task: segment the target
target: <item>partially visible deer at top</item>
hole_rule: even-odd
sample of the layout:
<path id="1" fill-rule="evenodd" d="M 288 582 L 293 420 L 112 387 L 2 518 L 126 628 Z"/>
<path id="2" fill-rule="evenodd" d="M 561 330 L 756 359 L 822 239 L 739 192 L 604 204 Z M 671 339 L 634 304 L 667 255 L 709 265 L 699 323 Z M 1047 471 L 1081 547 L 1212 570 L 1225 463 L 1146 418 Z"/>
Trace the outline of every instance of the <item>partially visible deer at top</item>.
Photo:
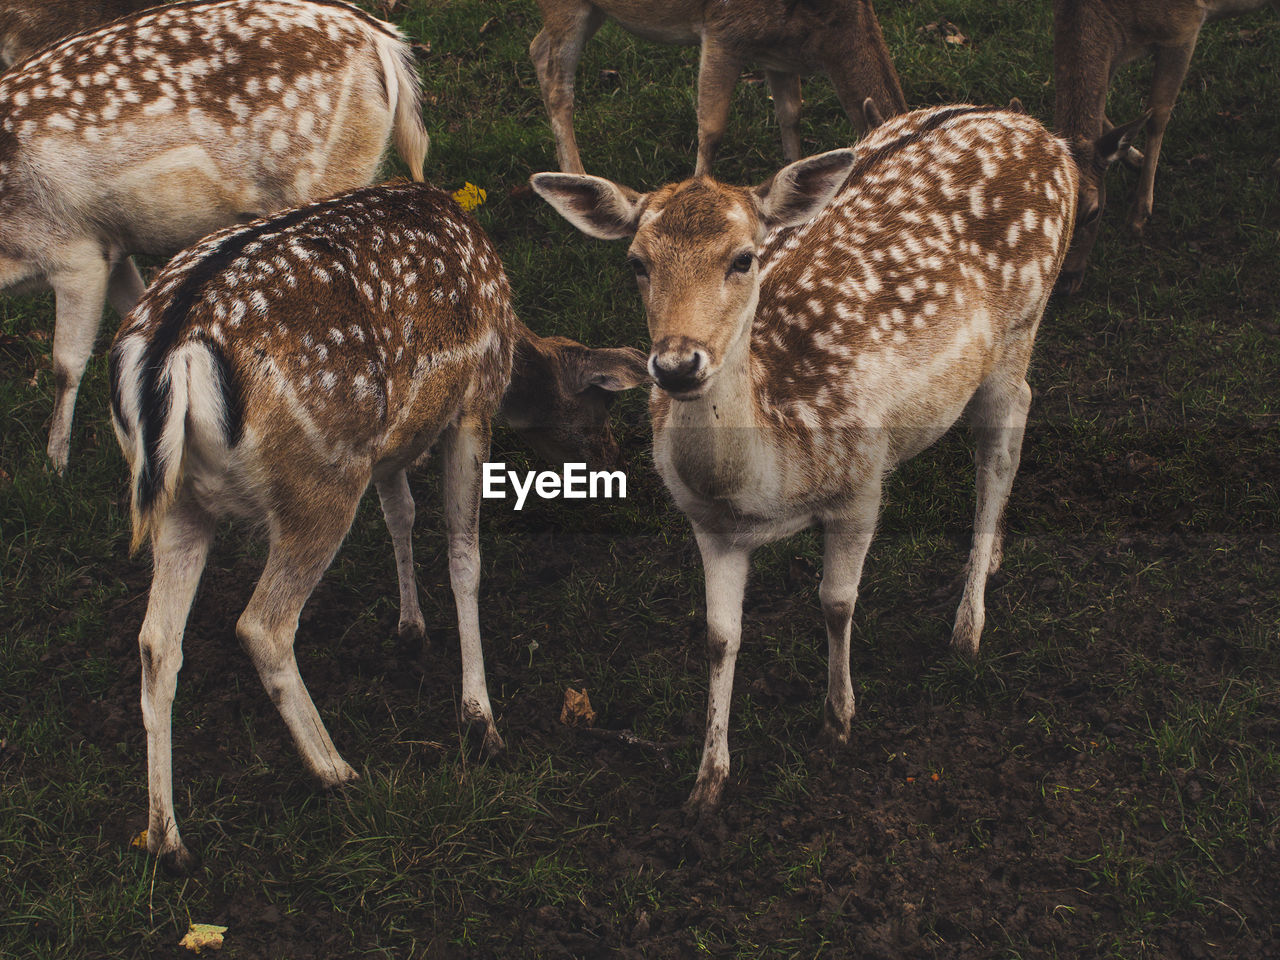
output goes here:
<path id="1" fill-rule="evenodd" d="M 838 97 L 855 128 L 861 131 L 906 110 L 906 102 L 871 0 L 657 0 L 538 0 L 545 24 L 529 46 L 556 141 L 558 167 L 564 172 L 584 172 L 573 130 L 574 78 L 584 45 L 608 18 L 646 40 L 684 45 L 701 44 L 697 94 L 698 146 L 695 174 L 706 175 L 725 132 L 733 91 L 745 64 L 764 65 L 787 160 L 801 157 L 799 123 L 800 77 L 818 71 L 829 75 Z"/>
<path id="2" fill-rule="evenodd" d="M 58 471 L 67 465 L 75 400 L 107 297 L 123 317 L 138 300 L 144 285 L 128 254 L 169 255 L 220 227 L 372 181 L 391 138 L 415 179 L 421 180 L 428 139 L 421 120 L 419 81 L 409 45 L 395 28 L 335 0 L 213 0 L 144 12 L 68 39 L 0 75 L 0 290 L 51 287 L 57 297 L 53 358 L 56 393 L 47 453 Z"/>
<path id="3" fill-rule="evenodd" d="M 148 847 L 180 868 L 191 862 L 177 827 L 172 795 L 171 712 L 188 613 L 220 517 L 237 516 L 256 521 L 271 539 L 265 569 L 235 629 L 311 772 L 328 787 L 354 779 L 356 773 L 335 748 L 299 674 L 293 648 L 300 612 L 348 531 L 367 485 L 375 484 L 392 538 L 400 587 L 401 635 L 421 635 L 424 629 L 413 568 L 412 532 L 415 510 L 405 471 L 438 440 L 442 451 L 443 505 L 463 664 L 461 711 L 491 752 L 502 747 L 487 692 L 478 614 L 480 470 L 488 456 L 490 418 L 500 411 L 541 450 L 559 459 L 593 459 L 614 445 L 598 393 L 629 388 L 647 380 L 643 355 L 634 349 L 589 350 L 571 341 L 536 337 L 516 319 L 498 254 L 479 226 L 439 189 L 403 182 L 358 190 L 217 233 L 170 261 L 121 329 L 111 351 L 112 420 L 131 470 L 134 542 L 151 539 L 154 571 L 146 614 L 139 634 L 150 803 Z"/>
<path id="4" fill-rule="evenodd" d="M 70 35 L 144 9 L 161 5 L 157 0 L 0 0 L 0 69 L 5 68 Z"/>
<path id="5" fill-rule="evenodd" d="M 1136 195 L 1128 217 L 1128 227 L 1141 235 L 1152 212 L 1155 174 L 1165 131 L 1203 25 L 1218 19 L 1257 10 L 1277 0 L 1054 0 L 1055 123 L 1059 134 L 1071 141 L 1080 169 L 1078 221 L 1073 244 L 1062 273 L 1060 289 L 1069 294 L 1079 290 L 1088 257 L 1096 241 L 1106 200 L 1105 175 L 1111 164 L 1120 159 L 1141 170 Z M 1146 116 L 1115 128 L 1106 115 L 1107 90 L 1116 72 L 1127 63 L 1150 54 L 1155 60 Z M 1141 153 L 1128 143 L 1144 127 L 1147 136 Z"/>
<path id="6" fill-rule="evenodd" d="M 855 704 L 849 666 L 852 616 L 864 559 L 877 521 L 883 477 L 935 441 L 967 410 L 977 445 L 977 506 L 964 591 L 955 620 L 951 643 L 965 655 L 976 655 L 985 618 L 984 585 L 1002 558 L 1001 519 L 1016 471 L 1031 397 L 1026 375 L 1034 339 L 1070 239 L 1075 212 L 1076 170 L 1068 146 L 1028 116 L 1000 109 L 961 106 L 919 111 L 886 121 L 852 150 L 838 150 L 792 164 L 753 190 L 697 178 L 643 195 L 599 177 L 538 173 L 532 187 L 581 230 L 604 239 L 632 237 L 629 253 L 653 338 L 649 362 L 655 464 L 677 504 L 691 520 L 704 565 L 711 678 L 704 754 L 689 806 L 699 810 L 717 803 L 730 769 L 726 729 L 751 550 L 818 523 L 826 539 L 820 599 L 830 653 L 825 732 L 838 743 L 849 740 Z"/>

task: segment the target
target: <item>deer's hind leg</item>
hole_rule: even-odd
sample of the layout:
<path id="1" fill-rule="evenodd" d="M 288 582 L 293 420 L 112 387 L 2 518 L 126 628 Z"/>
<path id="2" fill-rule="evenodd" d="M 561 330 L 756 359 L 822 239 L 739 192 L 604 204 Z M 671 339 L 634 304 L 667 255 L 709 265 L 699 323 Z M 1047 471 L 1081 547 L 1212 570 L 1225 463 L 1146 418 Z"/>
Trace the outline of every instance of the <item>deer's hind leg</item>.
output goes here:
<path id="1" fill-rule="evenodd" d="M 183 843 L 176 822 L 172 786 L 172 709 L 178 673 L 183 663 L 182 643 L 185 627 L 214 534 L 215 520 L 180 494 L 152 537 L 153 573 L 147 609 L 139 635 L 141 666 L 141 707 L 147 739 L 149 811 L 147 841 L 149 851 L 180 872 L 189 868 L 193 860 Z"/>
<path id="2" fill-rule="evenodd" d="M 538 78 L 541 92 L 555 139 L 558 165 L 563 172 L 584 173 L 574 132 L 573 121 L 575 75 L 585 44 L 604 22 L 605 16 L 599 9 L 587 2 L 543 4 L 544 26 L 531 43 L 530 52 Z"/>
<path id="3" fill-rule="evenodd" d="M 332 787 L 357 778 L 357 774 L 337 752 L 299 673 L 293 646 L 300 612 L 335 555 L 352 522 L 368 476 L 357 482 L 348 477 L 333 478 L 322 485 L 287 492 L 276 501 L 288 504 L 270 517 L 271 542 L 266 564 L 252 597 L 236 625 L 240 642 L 253 661 L 264 686 L 279 711 L 307 767 L 323 785 Z"/>
<path id="4" fill-rule="evenodd" d="M 1025 379 L 1035 327 L 1034 323 L 976 391 L 968 407 L 972 431 L 976 441 L 976 480 L 977 496 L 972 547 L 968 563 L 965 588 L 954 624 L 952 645 L 969 656 L 976 656 L 985 619 L 985 588 L 988 577 L 999 568 L 1003 553 L 1003 515 L 1019 463 L 1021 447 L 1031 399 L 1031 390 Z"/>

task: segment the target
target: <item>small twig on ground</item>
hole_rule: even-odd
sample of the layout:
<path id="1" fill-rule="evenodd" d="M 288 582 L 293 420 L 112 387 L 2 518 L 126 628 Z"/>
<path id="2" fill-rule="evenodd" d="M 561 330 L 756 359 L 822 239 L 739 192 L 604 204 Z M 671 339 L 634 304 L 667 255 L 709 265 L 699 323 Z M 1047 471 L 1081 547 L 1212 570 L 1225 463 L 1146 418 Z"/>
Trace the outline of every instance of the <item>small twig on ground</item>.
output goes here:
<path id="1" fill-rule="evenodd" d="M 650 751 L 656 755 L 664 770 L 670 771 L 674 768 L 667 754 L 667 750 L 673 744 L 665 744 L 647 740 L 638 736 L 631 731 L 624 729 L 620 730 L 590 727 L 573 728 L 578 732 L 590 735 L 601 740 L 608 740 L 631 746 L 635 746 Z"/>

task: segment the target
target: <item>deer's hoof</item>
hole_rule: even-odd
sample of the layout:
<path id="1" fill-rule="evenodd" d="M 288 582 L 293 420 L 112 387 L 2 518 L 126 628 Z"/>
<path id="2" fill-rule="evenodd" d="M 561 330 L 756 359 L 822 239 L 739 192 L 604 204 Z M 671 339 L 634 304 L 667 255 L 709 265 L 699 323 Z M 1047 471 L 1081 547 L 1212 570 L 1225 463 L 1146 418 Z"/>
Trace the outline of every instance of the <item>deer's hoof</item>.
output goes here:
<path id="1" fill-rule="evenodd" d="M 851 741 L 851 723 L 853 715 L 853 704 L 850 705 L 846 716 L 841 716 L 845 711 L 838 711 L 828 699 L 824 704 L 824 720 L 821 738 L 833 747 L 845 746 Z"/>
<path id="2" fill-rule="evenodd" d="M 187 876 L 199 867 L 199 858 L 192 854 L 183 843 L 178 842 L 177 846 L 160 851 L 156 856 L 161 869 L 167 875 L 173 877 L 183 877 Z"/>
<path id="3" fill-rule="evenodd" d="M 700 819 L 714 813 L 720 803 L 726 777 L 700 777 L 695 785 L 694 789 L 684 805 L 685 814 L 691 818 Z"/>

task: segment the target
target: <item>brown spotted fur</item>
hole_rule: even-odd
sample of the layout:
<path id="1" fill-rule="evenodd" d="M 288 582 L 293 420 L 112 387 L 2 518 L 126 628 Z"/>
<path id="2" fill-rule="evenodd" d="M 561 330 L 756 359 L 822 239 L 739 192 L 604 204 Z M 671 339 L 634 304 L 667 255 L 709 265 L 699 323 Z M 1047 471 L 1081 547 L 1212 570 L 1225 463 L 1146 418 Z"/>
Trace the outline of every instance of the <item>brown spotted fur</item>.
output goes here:
<path id="1" fill-rule="evenodd" d="M 65 466 L 76 389 L 89 354 L 105 294 L 123 315 L 135 303 L 143 285 L 125 256 L 134 252 L 167 256 L 216 229 L 369 182 L 375 176 L 389 139 L 394 139 L 414 178 L 420 180 L 427 141 L 419 110 L 419 83 L 408 45 L 396 29 L 336 0 L 204 0 L 152 9 L 72 37 L 0 75 L 0 289 L 52 286 L 59 302 L 53 361 L 58 390 L 48 452 L 57 467 Z"/>
<path id="2" fill-rule="evenodd" d="M 816 524 L 824 530 L 824 570 L 820 592 L 830 654 L 825 730 L 838 743 L 849 740 L 854 707 L 849 660 L 852 615 L 863 563 L 876 524 L 883 477 L 945 433 L 967 409 L 977 442 L 977 506 L 966 582 L 951 638 L 958 650 L 976 656 L 985 616 L 984 585 L 1001 558 L 1000 521 L 1016 470 L 1031 394 L 1025 378 L 1037 329 L 1070 241 L 1075 211 L 1076 171 L 1069 147 L 1024 113 L 959 105 L 918 111 L 885 121 L 856 146 L 794 163 L 757 188 L 737 188 L 700 177 L 643 195 L 595 177 L 539 173 L 532 186 L 581 229 L 603 239 L 634 235 L 628 254 L 637 275 L 652 340 L 654 464 L 695 531 L 705 574 L 711 678 L 703 759 L 689 806 L 699 810 L 716 805 L 727 779 L 729 710 L 750 554 L 755 548 Z"/>
<path id="3" fill-rule="evenodd" d="M 423 626 L 413 574 L 407 468 L 439 440 L 450 564 L 463 650 L 463 717 L 481 726 L 488 749 L 502 748 L 485 687 L 477 611 L 480 463 L 486 459 L 492 414 L 526 394 L 599 389 L 601 371 L 614 391 L 643 380 L 643 358 L 634 351 L 589 351 L 571 341 L 552 342 L 529 333 L 512 312 L 509 286 L 496 251 L 479 226 L 445 194 L 423 184 L 401 182 L 356 191 L 216 233 L 178 256 L 162 271 L 117 335 L 111 354 L 113 421 L 131 471 L 135 538 L 150 537 L 156 571 L 140 638 L 151 791 L 149 848 L 183 866 L 190 863 L 173 814 L 168 711 L 181 657 L 181 629 L 219 517 L 231 514 L 256 520 L 271 536 L 267 567 L 236 629 L 312 772 L 328 785 L 355 777 L 329 740 L 293 664 L 292 647 L 299 611 L 338 548 L 371 481 L 376 485 L 392 536 L 401 583 L 401 631 L 421 634 Z M 573 352 L 574 377 L 518 365 L 515 392 L 508 390 L 516 350 L 555 355 L 558 349 Z M 605 419 L 590 443 L 574 446 L 562 430 L 552 447 L 570 456 L 610 449 Z M 525 426 L 546 428 L 522 403 L 519 418 Z"/>

